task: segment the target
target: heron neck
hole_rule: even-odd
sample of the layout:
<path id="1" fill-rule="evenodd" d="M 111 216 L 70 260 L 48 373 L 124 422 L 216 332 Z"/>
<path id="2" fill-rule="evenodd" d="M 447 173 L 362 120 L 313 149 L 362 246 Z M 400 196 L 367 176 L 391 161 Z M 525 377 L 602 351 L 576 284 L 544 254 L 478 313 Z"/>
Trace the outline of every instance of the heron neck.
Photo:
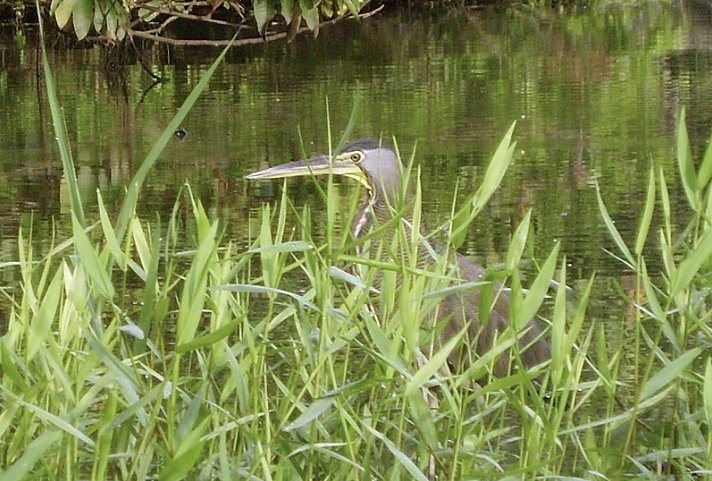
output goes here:
<path id="1" fill-rule="evenodd" d="M 389 199 L 386 199 L 384 194 L 375 190 L 368 190 L 366 199 L 359 208 L 353 221 L 351 230 L 354 238 L 357 238 L 366 234 L 374 225 L 382 224 L 387 222 L 392 219 L 394 209 L 398 209 L 397 205 L 393 205 Z"/>

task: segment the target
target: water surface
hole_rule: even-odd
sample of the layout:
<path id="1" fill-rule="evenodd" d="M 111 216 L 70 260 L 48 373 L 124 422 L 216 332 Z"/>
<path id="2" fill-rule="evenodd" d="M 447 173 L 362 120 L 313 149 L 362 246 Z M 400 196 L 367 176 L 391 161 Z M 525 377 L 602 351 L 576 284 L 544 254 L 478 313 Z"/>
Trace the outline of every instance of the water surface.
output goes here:
<path id="1" fill-rule="evenodd" d="M 456 184 L 460 200 L 476 189 L 485 166 L 508 127 L 516 120 L 517 158 L 495 199 L 473 225 L 463 251 L 489 264 L 500 263 L 514 229 L 528 208 L 533 209 L 534 256 L 544 257 L 558 240 L 569 263 L 572 283 L 597 272 L 602 279 L 624 276 L 625 270 L 605 249 L 614 249 L 598 214 L 595 191 L 597 183 L 619 228 L 631 242 L 643 204 L 649 166 L 663 164 L 683 215 L 682 195 L 676 181 L 674 132 L 680 107 L 686 107 L 696 155 L 704 148 L 712 122 L 710 72 L 712 68 L 710 14 L 705 2 L 644 3 L 636 6 L 558 13 L 521 11 L 513 9 L 468 9 L 405 15 L 393 13 L 322 29 L 317 40 L 305 34 L 290 43 L 273 43 L 232 50 L 183 126 L 189 135 L 174 139 L 150 175 L 140 203 L 140 214 L 149 221 L 168 216 L 181 189 L 187 182 L 212 215 L 224 221 L 228 237 L 243 245 L 249 237 L 261 202 L 274 201 L 281 183 L 247 185 L 243 175 L 259 168 L 327 150 L 327 117 L 336 138 L 347 124 L 356 98 L 361 99 L 354 137 L 394 138 L 404 156 L 414 155 L 421 172 L 429 224 L 438 225 L 450 212 Z M 88 210 L 96 212 L 95 189 L 100 189 L 110 209 L 117 209 L 127 183 L 148 150 L 219 51 L 214 49 L 179 49 L 157 46 L 140 53 L 143 62 L 169 81 L 155 86 L 134 57 L 121 69 L 99 48 L 77 49 L 51 48 L 49 52 Z M 18 227 L 33 225 L 33 243 L 46 252 L 55 234 L 60 239 L 69 233 L 68 200 L 42 85 L 37 86 L 37 34 L 3 30 L 0 34 L 0 122 L 3 142 L 0 157 L 0 262 L 16 260 Z M 289 189 L 298 204 L 312 204 L 317 222 L 321 206 L 312 184 L 291 182 Z M 7 283 L 15 276 L 6 268 L 1 274 Z"/>

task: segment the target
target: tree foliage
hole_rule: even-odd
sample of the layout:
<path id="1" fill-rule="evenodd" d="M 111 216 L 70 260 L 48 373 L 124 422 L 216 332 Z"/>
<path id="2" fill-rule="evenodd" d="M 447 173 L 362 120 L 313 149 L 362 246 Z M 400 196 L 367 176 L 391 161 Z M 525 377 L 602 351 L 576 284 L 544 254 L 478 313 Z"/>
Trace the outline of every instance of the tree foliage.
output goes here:
<path id="1" fill-rule="evenodd" d="M 241 39 L 293 36 L 301 30 L 310 30 L 316 35 L 322 22 L 351 16 L 358 16 L 370 1 L 366 0 L 254 0 L 250 2 L 238 0 L 180 0 L 176 1 L 158 0 L 52 0 L 49 6 L 49 14 L 60 29 L 73 33 L 80 40 L 90 37 L 106 41 L 120 41 L 128 35 L 136 35 L 158 41 L 165 41 L 182 37 L 181 41 L 189 43 L 205 37 L 206 26 L 223 28 L 223 38 L 230 38 L 237 29 L 245 29 Z M 178 35 L 170 26 L 177 20 L 184 22 Z M 211 38 L 215 38 L 215 32 L 210 33 Z"/>

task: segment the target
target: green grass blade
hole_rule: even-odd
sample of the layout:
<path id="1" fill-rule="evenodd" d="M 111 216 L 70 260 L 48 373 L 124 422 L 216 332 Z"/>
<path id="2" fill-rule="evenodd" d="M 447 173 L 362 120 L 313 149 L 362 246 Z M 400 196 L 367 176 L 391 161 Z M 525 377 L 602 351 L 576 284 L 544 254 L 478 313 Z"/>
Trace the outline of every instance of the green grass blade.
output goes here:
<path id="1" fill-rule="evenodd" d="M 488 166 L 481 184 L 477 191 L 468 202 L 455 216 L 459 224 L 452 227 L 451 237 L 458 242 L 462 241 L 462 231 L 468 228 L 470 224 L 489 200 L 499 186 L 512 160 L 515 147 L 515 145 L 512 141 L 512 137 L 516 122 L 510 126 L 510 127 L 498 146 Z"/>
<path id="2" fill-rule="evenodd" d="M 129 229 L 130 234 L 141 264 L 141 271 L 136 273 L 145 281 L 147 276 L 146 272 L 150 269 L 152 254 L 146 235 L 142 227 L 141 222 L 138 218 L 135 218 L 130 222 Z"/>
<path id="3" fill-rule="evenodd" d="M 75 170 L 69 139 L 64 118 L 57 96 L 57 92 L 47 56 L 44 40 L 45 36 L 43 29 L 43 24 L 39 1 L 36 1 L 36 5 L 40 30 L 40 40 L 42 56 L 42 63 L 47 93 L 53 125 L 65 177 L 67 181 L 70 198 L 71 208 L 81 226 L 85 226 L 86 222 Z"/>
<path id="4" fill-rule="evenodd" d="M 97 199 L 101 225 L 104 234 L 104 238 L 106 242 L 106 246 L 109 250 L 117 263 L 123 271 L 126 267 L 126 259 L 121 249 L 119 240 L 116 236 L 113 226 L 109 218 L 109 215 L 104 205 L 102 196 L 100 191 L 97 189 Z"/>
<path id="5" fill-rule="evenodd" d="M 141 397 L 132 402 L 126 408 L 113 418 L 106 424 L 101 427 L 99 431 L 99 436 L 108 431 L 116 429 L 125 422 L 134 417 L 138 417 L 140 419 L 144 419 L 144 407 L 156 400 L 161 398 L 165 389 L 165 383 L 159 383 Z"/>
<path id="6" fill-rule="evenodd" d="M 27 359 L 32 359 L 52 331 L 52 323 L 54 322 L 61 295 L 63 291 L 62 276 L 63 270 L 60 266 L 56 271 L 54 276 L 41 302 L 36 315 L 32 316 L 30 320 L 30 329 L 27 338 L 27 349 L 26 353 Z"/>
<path id="7" fill-rule="evenodd" d="M 600 186 L 596 183 L 596 192 L 598 201 L 599 211 L 603 219 L 607 229 L 625 259 L 631 266 L 635 266 L 635 260 L 616 227 L 608 212 L 600 192 Z"/>
<path id="8" fill-rule="evenodd" d="M 188 342 L 181 344 L 175 348 L 178 354 L 183 354 L 189 351 L 198 349 L 215 344 L 221 340 L 232 334 L 241 323 L 241 320 L 234 320 L 203 336 L 200 336 Z"/>
<path id="9" fill-rule="evenodd" d="M 692 158 L 686 125 L 685 109 L 682 109 L 680 116 L 677 133 L 677 158 L 680 175 L 684 190 L 690 205 L 695 211 L 699 211 L 699 204 L 697 176 L 695 170 Z"/>
<path id="10" fill-rule="evenodd" d="M 649 229 L 655 205 L 656 193 L 656 181 L 653 167 L 651 169 L 649 175 L 649 182 L 647 196 L 643 214 L 641 218 L 635 245 L 634 251 L 637 256 L 641 256 L 643 251 L 644 246 L 647 239 Z"/>
<path id="11" fill-rule="evenodd" d="M 114 295 L 114 288 L 106 268 L 102 263 L 92 244 L 76 216 L 72 215 L 73 226 L 74 244 L 80 259 L 81 264 L 89 278 L 92 280 L 93 284 L 106 299 L 111 299 Z"/>
<path id="12" fill-rule="evenodd" d="M 177 335 L 176 342 L 179 347 L 192 340 L 198 327 L 206 297 L 206 290 L 210 267 L 217 248 L 216 241 L 218 222 L 216 221 L 212 225 L 202 241 L 194 258 L 184 284 L 178 318 L 176 324 Z"/>
<path id="13" fill-rule="evenodd" d="M 56 430 L 48 430 L 41 434 L 28 445 L 20 458 L 0 473 L 0 481 L 19 481 L 25 478 L 31 471 L 35 465 L 53 445 L 60 441 L 62 437 L 62 431 Z"/>
<path id="14" fill-rule="evenodd" d="M 207 427 L 211 420 L 210 417 L 206 417 L 195 429 L 190 435 L 175 457 L 166 463 L 166 465 L 158 477 L 159 481 L 177 481 L 184 478 L 187 473 L 193 468 L 201 456 L 205 442 L 203 435 Z"/>
<path id="15" fill-rule="evenodd" d="M 709 182 L 712 177 L 712 135 L 708 141 L 707 149 L 706 148 L 702 163 L 700 166 L 698 173 L 698 186 L 701 188 L 705 188 Z"/>
<path id="16" fill-rule="evenodd" d="M 128 192 L 122 204 L 116 223 L 116 235 L 121 240 L 124 235 L 135 210 L 138 194 L 149 172 L 167 145 L 174 137 L 175 133 L 208 85 L 217 68 L 222 62 L 239 32 L 239 28 L 234 37 L 208 69 L 183 103 L 176 114 L 166 127 L 154 144 L 129 184 Z"/>
<path id="17" fill-rule="evenodd" d="M 413 478 L 419 481 L 428 481 L 428 479 L 412 460 L 411 460 L 409 456 L 404 453 L 389 439 L 384 435 L 368 425 L 364 424 L 364 427 L 385 444 L 388 450 L 393 454 L 396 459 L 406 470 Z"/>
<path id="18" fill-rule="evenodd" d="M 527 293 L 522 303 L 520 311 L 516 313 L 516 319 L 520 322 L 524 323 L 533 318 L 539 310 L 548 291 L 556 266 L 561 243 L 557 242 L 545 262 L 542 266 L 540 271 Z"/>
<path id="19" fill-rule="evenodd" d="M 688 288 L 694 277 L 698 272 L 702 265 L 706 263 L 712 254 L 712 229 L 708 229 L 699 240 L 697 244 L 692 251 L 688 252 L 683 261 L 679 264 L 672 277 L 670 290 L 671 296 L 676 296 L 684 289 Z"/>
<path id="20" fill-rule="evenodd" d="M 566 272 L 565 268 L 567 259 L 563 258 L 556 295 L 552 322 L 551 349 L 551 374 L 553 385 L 558 386 L 563 374 L 564 365 L 568 355 L 565 327 L 566 321 Z"/>
<path id="21" fill-rule="evenodd" d="M 650 310 L 655 318 L 662 322 L 665 318 L 665 313 L 661 305 L 651 279 L 647 272 L 647 266 L 644 259 L 641 259 L 640 267 L 643 284 Z"/>
<path id="22" fill-rule="evenodd" d="M 94 442 L 86 435 L 66 420 L 40 407 L 24 401 L 10 392 L 4 389 L 2 389 L 6 396 L 12 399 L 37 415 L 38 418 L 50 424 L 85 443 L 92 448 L 94 447 Z"/>
<path id="23" fill-rule="evenodd" d="M 568 353 L 572 350 L 575 343 L 579 337 L 585 319 L 586 310 L 593 287 L 595 278 L 595 275 L 592 275 L 582 295 L 575 312 L 573 320 L 570 324 L 568 333 L 566 334 L 565 343 L 563 346 L 564 351 Z"/>
<path id="24" fill-rule="evenodd" d="M 517 227 L 512 237 L 507 255 L 506 266 L 507 271 L 512 271 L 516 269 L 520 261 L 526 246 L 530 226 L 531 214 L 531 209 L 529 209 L 520 223 Z"/>
<path id="25" fill-rule="evenodd" d="M 515 121 L 510 127 L 497 148 L 488 166 L 483 179 L 473 203 L 473 210 L 476 215 L 486 204 L 494 193 L 498 188 L 512 160 L 514 151 L 516 144 L 511 141 L 516 123 Z"/>
<path id="26" fill-rule="evenodd" d="M 351 113 L 346 127 L 342 133 L 338 143 L 336 149 L 329 153 L 337 152 L 351 139 L 358 117 L 361 105 L 361 94 L 357 84 L 354 95 L 354 100 Z"/>
<path id="27" fill-rule="evenodd" d="M 160 323 L 165 315 L 161 306 L 167 305 L 168 301 L 162 294 L 157 292 L 159 288 L 158 283 L 158 272 L 161 255 L 160 251 L 161 247 L 161 231 L 158 227 L 153 234 L 150 257 L 150 262 L 145 273 L 145 284 L 143 292 L 143 300 L 138 325 L 143 333 L 149 333 L 152 323 Z M 144 350 L 146 343 L 145 338 L 136 343 L 137 352 Z"/>
<path id="28" fill-rule="evenodd" d="M 707 422 L 708 430 L 712 423 L 712 359 L 708 358 L 705 373 L 703 387 L 703 400 L 705 417 Z M 712 455 L 712 436 L 708 439 L 707 456 L 709 460 Z"/>
<path id="29" fill-rule="evenodd" d="M 409 396 L 422 387 L 424 383 L 428 381 L 446 363 L 451 352 L 460 342 L 467 329 L 463 329 L 456 335 L 449 339 L 447 343 L 424 364 L 408 382 L 405 391 L 405 395 Z"/>
<path id="30" fill-rule="evenodd" d="M 667 387 L 683 372 L 685 368 L 701 354 L 702 348 L 694 348 L 680 355 L 680 356 L 665 366 L 658 372 L 649 379 L 641 389 L 640 394 L 640 401 L 642 402 L 650 398 L 663 388 Z"/>
<path id="31" fill-rule="evenodd" d="M 310 404 L 306 410 L 293 421 L 283 428 L 286 431 L 291 431 L 303 427 L 307 425 L 331 408 L 334 403 L 334 398 L 323 398 L 317 400 Z"/>

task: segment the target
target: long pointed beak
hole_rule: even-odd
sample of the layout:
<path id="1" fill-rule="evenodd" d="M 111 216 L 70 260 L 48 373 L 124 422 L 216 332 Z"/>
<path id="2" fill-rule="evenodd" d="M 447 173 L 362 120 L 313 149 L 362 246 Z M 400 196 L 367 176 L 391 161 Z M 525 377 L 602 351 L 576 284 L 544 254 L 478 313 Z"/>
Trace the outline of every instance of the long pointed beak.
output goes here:
<path id="1" fill-rule="evenodd" d="M 363 182 L 364 175 L 359 167 L 349 160 L 332 159 L 329 155 L 323 155 L 306 160 L 290 162 L 256 172 L 246 175 L 245 178 L 249 180 L 259 180 L 318 175 L 325 175 L 329 174 L 346 176 L 357 180 Z"/>

